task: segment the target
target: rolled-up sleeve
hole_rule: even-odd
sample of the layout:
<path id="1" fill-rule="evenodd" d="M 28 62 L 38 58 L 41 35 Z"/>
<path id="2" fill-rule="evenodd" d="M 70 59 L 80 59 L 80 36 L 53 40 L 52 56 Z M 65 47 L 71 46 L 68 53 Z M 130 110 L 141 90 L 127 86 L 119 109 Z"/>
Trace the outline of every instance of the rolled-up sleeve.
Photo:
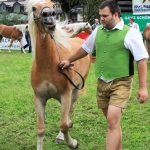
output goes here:
<path id="1" fill-rule="evenodd" d="M 144 45 L 142 36 L 140 32 L 133 28 L 130 28 L 125 38 L 124 43 L 125 47 L 130 50 L 133 56 L 135 61 L 138 61 L 145 58 L 149 58 L 148 52 L 147 51 Z"/>

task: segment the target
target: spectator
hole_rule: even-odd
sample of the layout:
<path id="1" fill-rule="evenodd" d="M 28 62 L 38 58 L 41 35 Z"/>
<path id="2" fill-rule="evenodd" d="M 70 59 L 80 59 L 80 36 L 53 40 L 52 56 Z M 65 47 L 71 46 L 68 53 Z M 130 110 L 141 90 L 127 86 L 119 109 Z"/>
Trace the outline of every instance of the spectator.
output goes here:
<path id="1" fill-rule="evenodd" d="M 134 22 L 134 20 L 135 19 L 131 18 L 129 20 L 130 23 L 128 24 L 129 26 L 134 28 L 138 30 L 140 33 L 140 29 L 138 24 Z"/>
<path id="2" fill-rule="evenodd" d="M 32 52 L 31 41 L 29 32 L 28 27 L 28 25 L 26 25 L 26 29 L 25 36 L 27 43 L 24 47 L 24 49 L 29 46 L 29 53 L 31 53 Z"/>
<path id="3" fill-rule="evenodd" d="M 69 19 L 68 24 L 72 24 L 73 22 L 74 21 L 70 20 Z"/>
<path id="4" fill-rule="evenodd" d="M 96 27 L 100 26 L 99 19 L 95 19 L 95 23 L 92 25 L 92 29 L 93 31 Z"/>

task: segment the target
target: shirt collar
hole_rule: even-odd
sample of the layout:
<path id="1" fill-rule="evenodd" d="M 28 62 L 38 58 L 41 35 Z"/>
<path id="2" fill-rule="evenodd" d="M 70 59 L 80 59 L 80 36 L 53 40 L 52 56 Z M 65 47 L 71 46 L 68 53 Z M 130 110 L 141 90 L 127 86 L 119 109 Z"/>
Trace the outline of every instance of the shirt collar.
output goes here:
<path id="1" fill-rule="evenodd" d="M 119 19 L 121 19 L 119 23 L 113 28 L 110 30 L 110 32 L 112 30 L 118 29 L 119 30 L 123 30 L 124 22 L 122 18 Z M 105 28 L 103 26 L 100 28 L 108 31 L 109 30 Z"/>

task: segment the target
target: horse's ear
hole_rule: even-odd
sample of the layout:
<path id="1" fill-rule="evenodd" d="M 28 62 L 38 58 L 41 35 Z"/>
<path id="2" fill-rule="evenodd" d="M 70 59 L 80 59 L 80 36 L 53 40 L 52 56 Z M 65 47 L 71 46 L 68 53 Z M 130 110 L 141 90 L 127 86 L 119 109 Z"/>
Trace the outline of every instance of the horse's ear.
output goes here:
<path id="1" fill-rule="evenodd" d="M 32 11 L 36 11 L 36 7 L 32 7 Z"/>

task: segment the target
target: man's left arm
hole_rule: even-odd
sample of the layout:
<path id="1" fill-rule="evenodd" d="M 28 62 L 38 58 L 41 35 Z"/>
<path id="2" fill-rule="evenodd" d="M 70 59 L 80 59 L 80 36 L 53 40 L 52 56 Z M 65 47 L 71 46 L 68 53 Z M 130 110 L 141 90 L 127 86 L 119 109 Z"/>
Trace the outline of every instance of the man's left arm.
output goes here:
<path id="1" fill-rule="evenodd" d="M 138 98 L 140 103 L 144 103 L 148 98 L 147 82 L 147 66 L 146 59 L 142 59 L 138 61 L 137 62 L 138 73 L 139 79 L 139 89 L 137 94 L 137 98 Z"/>

